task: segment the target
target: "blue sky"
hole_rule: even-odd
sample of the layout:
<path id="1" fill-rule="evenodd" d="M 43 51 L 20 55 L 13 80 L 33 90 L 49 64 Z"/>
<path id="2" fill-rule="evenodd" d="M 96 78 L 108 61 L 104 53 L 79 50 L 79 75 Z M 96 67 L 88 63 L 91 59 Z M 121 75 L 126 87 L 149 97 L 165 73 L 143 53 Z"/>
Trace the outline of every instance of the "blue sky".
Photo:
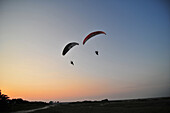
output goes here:
<path id="1" fill-rule="evenodd" d="M 45 101 L 52 100 L 68 101 L 90 99 L 101 99 L 105 98 L 114 99 L 135 98 L 146 97 L 167 96 L 170 94 L 169 90 L 170 74 L 170 31 L 170 17 L 167 3 L 160 0 L 137 0 L 80 0 L 30 0 L 26 1 L 20 0 L 1 0 L 0 3 L 0 63 L 1 70 L 0 73 L 1 78 L 0 83 L 0 88 L 11 97 L 21 97 L 30 100 L 43 100 Z M 81 45 L 83 40 L 90 32 L 96 31 L 97 30 L 101 30 L 105 31 L 107 35 L 101 35 L 89 40 L 85 45 Z M 80 45 L 74 48 L 64 57 L 61 54 L 63 49 L 66 44 L 73 41 L 77 41 Z M 94 50 L 99 50 L 99 56 L 95 56 Z M 49 95 L 41 95 L 39 94 L 44 91 L 49 93 Z M 74 60 L 75 66 L 70 65 L 70 60 Z M 71 93 L 70 95 L 66 95 L 66 93 Z M 34 94 L 27 92 L 34 92 Z M 37 95 L 35 99 L 34 95 Z M 31 87 L 34 89 L 29 89 Z"/>

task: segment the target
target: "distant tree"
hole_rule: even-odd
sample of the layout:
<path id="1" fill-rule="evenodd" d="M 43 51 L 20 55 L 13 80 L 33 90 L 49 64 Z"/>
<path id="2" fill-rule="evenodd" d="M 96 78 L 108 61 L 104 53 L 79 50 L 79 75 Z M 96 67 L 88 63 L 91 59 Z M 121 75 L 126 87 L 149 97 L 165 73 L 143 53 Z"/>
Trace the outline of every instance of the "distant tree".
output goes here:
<path id="1" fill-rule="evenodd" d="M 55 102 L 51 101 L 50 100 L 49 104 L 53 104 Z"/>
<path id="2" fill-rule="evenodd" d="M 103 102 L 108 102 L 109 100 L 108 99 L 104 99 L 104 100 L 101 101 Z"/>
<path id="3" fill-rule="evenodd" d="M 0 111 L 7 111 L 9 108 L 9 97 L 6 95 L 1 93 L 1 89 L 0 92 L 0 104 L 1 108 L 0 106 Z"/>
<path id="4" fill-rule="evenodd" d="M 0 101 L 4 101 L 4 102 L 8 100 L 9 97 L 6 95 L 1 93 L 1 89 L 0 92 Z"/>

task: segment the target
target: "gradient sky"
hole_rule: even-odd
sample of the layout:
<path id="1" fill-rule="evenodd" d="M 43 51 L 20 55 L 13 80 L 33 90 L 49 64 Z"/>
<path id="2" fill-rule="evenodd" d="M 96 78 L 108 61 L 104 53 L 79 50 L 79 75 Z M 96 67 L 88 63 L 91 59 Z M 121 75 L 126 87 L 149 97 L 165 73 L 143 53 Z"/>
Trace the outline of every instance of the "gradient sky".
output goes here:
<path id="1" fill-rule="evenodd" d="M 57 101 L 97 100 L 108 98 L 112 100 L 117 99 L 139 98 L 150 97 L 155 97 L 170 96 L 170 19 L 169 4 L 160 0 L 0 0 L 0 89 L 11 98 L 21 98 L 29 100 L 35 100 L 48 101 L 52 100 Z M 100 35 L 90 40 L 84 45 L 81 43 L 87 34 L 97 30 L 104 30 L 108 35 Z M 63 49 L 66 44 L 73 41 L 80 43 L 80 45 L 71 50 L 63 57 L 61 54 Z M 99 50 L 99 56 L 95 56 L 94 50 Z M 75 62 L 75 67 L 70 64 L 71 59 Z"/>

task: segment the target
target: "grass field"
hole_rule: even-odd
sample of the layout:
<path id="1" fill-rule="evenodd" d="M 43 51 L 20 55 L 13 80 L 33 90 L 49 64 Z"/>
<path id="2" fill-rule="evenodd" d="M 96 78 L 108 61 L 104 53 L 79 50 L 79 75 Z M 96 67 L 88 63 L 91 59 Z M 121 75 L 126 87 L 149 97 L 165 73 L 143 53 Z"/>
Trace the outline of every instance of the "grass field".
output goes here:
<path id="1" fill-rule="evenodd" d="M 117 101 L 109 101 L 105 102 L 99 101 L 76 102 L 65 104 L 60 104 L 56 105 L 53 107 L 43 110 L 36 111 L 33 113 L 170 113 L 170 97 L 166 98 L 162 98 L 144 99 L 127 100 Z"/>
<path id="2" fill-rule="evenodd" d="M 26 104 L 18 104 L 14 106 L 11 106 L 11 107 L 10 111 L 14 112 L 15 111 L 26 110 L 40 108 L 48 105 L 45 104 L 41 104 L 37 103 L 39 104 L 35 103 L 28 103 Z"/>
<path id="3" fill-rule="evenodd" d="M 47 106 L 48 104 L 43 103 L 31 102 L 29 103 L 24 103 L 16 104 L 12 104 L 8 105 L 8 109 L 3 111 L 1 109 L 0 113 L 9 113 L 18 111 L 27 110 L 41 108 Z M 2 107 L 1 105 L 0 107 Z"/>

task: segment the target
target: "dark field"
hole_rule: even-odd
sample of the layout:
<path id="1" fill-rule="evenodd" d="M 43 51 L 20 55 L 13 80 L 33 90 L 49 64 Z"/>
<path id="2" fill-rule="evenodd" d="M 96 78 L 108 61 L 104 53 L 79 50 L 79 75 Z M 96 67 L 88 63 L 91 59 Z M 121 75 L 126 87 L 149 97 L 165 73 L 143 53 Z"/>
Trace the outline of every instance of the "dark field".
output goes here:
<path id="1" fill-rule="evenodd" d="M 118 101 L 92 101 L 76 102 L 64 104 L 57 104 L 53 107 L 51 107 L 47 109 L 36 111 L 32 113 L 170 113 L 170 97 L 167 98 L 162 98 L 144 99 L 124 100 Z"/>
<path id="2" fill-rule="evenodd" d="M 25 110 L 34 109 L 46 106 L 48 104 L 40 103 L 29 103 L 25 104 L 18 104 L 14 106 L 11 105 L 10 111 L 14 112 L 15 111 L 19 111 L 24 109 Z"/>
<path id="3" fill-rule="evenodd" d="M 50 105 L 45 103 L 39 102 L 30 102 L 28 103 L 22 103 L 14 104 L 10 104 L 6 106 L 2 105 L 0 105 L 0 113 L 9 113 L 18 111 L 27 110 L 39 108 L 46 107 L 44 106 Z"/>

